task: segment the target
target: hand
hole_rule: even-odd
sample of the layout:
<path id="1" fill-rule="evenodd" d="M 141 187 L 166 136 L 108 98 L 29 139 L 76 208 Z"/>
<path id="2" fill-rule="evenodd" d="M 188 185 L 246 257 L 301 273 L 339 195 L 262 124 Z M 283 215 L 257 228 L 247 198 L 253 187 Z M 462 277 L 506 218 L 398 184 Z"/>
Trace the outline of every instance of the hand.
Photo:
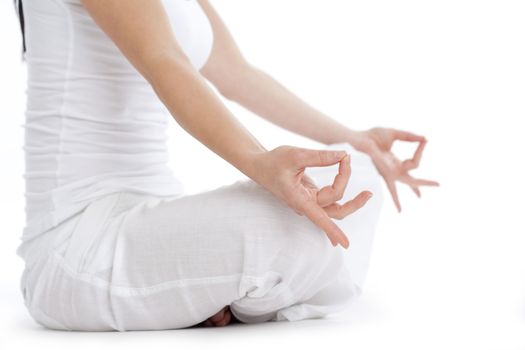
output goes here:
<path id="1" fill-rule="evenodd" d="M 354 198 L 343 204 L 335 203 L 342 198 L 351 173 L 350 166 L 350 156 L 344 151 L 322 150 L 314 150 L 289 146 L 280 146 L 272 150 L 256 154 L 254 164 L 253 180 L 260 184 L 283 201 L 297 213 L 308 217 L 313 223 L 324 231 L 334 246 L 341 244 L 344 248 L 348 248 L 349 244 L 348 238 L 343 232 L 330 218 L 341 219 L 361 208 L 373 194 L 369 191 L 363 191 Z M 312 180 L 305 173 L 305 167 L 331 166 L 339 162 L 339 171 L 334 180 L 333 184 L 319 189 Z"/>
<path id="2" fill-rule="evenodd" d="M 357 150 L 365 152 L 370 156 L 379 172 L 385 181 L 399 213 L 401 208 L 396 186 L 396 181 L 402 182 L 408 185 L 418 197 L 421 197 L 420 186 L 439 186 L 439 182 L 422 179 L 416 179 L 407 172 L 418 167 L 427 141 L 424 137 L 404 131 L 388 128 L 381 128 L 377 127 L 362 132 L 358 132 L 354 143 Z M 392 153 L 391 149 L 394 141 L 398 140 L 412 142 L 420 142 L 412 158 L 401 161 Z"/>

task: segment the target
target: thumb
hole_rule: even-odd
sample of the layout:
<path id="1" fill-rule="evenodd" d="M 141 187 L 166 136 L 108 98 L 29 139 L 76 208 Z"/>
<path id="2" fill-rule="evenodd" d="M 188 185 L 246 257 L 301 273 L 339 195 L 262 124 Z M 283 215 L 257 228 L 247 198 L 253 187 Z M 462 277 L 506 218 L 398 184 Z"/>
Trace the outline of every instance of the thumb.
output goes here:
<path id="1" fill-rule="evenodd" d="M 305 149 L 301 149 L 301 151 L 299 154 L 299 167 L 314 167 L 327 166 L 332 165 L 337 163 L 347 155 L 346 151 L 342 150 L 341 151 L 333 150 L 321 150 Z"/>

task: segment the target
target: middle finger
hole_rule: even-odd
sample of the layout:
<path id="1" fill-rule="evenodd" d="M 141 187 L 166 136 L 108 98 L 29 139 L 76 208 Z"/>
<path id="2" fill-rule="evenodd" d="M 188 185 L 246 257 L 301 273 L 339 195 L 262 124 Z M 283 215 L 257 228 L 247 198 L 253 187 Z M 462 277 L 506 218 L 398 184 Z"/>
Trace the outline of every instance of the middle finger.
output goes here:
<path id="1" fill-rule="evenodd" d="M 439 183 L 436 181 L 423 179 L 419 179 L 415 178 L 408 174 L 406 174 L 406 175 L 399 178 L 400 181 L 412 186 L 439 186 Z"/>

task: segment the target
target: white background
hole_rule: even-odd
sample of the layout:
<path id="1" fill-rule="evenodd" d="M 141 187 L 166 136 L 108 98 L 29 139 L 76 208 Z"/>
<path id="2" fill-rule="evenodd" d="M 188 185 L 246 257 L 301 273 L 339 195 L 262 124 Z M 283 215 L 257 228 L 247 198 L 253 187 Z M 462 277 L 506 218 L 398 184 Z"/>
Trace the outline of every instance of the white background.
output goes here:
<path id="1" fill-rule="evenodd" d="M 0 174 L 0 345 L 4 350 L 29 345 L 44 348 L 152 348 L 210 347 L 253 348 L 273 346 L 381 349 L 396 347 L 407 349 L 525 349 L 525 275 L 524 172 L 525 63 L 525 6 L 523 1 L 485 0 L 396 1 L 276 0 L 212 1 L 232 32 L 248 60 L 268 72 L 309 103 L 352 128 L 362 129 L 374 126 L 389 126 L 421 133 L 429 139 L 420 168 L 413 174 L 440 181 L 441 188 L 423 188 L 423 198 L 417 199 L 408 187 L 399 187 L 404 212 L 398 215 L 389 196 L 385 203 L 376 238 L 365 294 L 345 313 L 322 319 L 288 323 L 230 326 L 225 328 L 164 331 L 160 332 L 88 333 L 48 331 L 34 323 L 24 308 L 18 282 L 24 262 L 14 254 L 24 225 L 23 124 L 25 101 L 26 66 L 20 61 L 20 32 L 11 1 L 0 2 L 0 155 L 3 163 Z M 170 129 L 171 165 L 190 193 L 211 189 L 245 176 L 183 131 L 174 121 Z M 288 144 L 314 148 L 322 145 L 278 128 L 234 104 L 224 102 L 267 148 Z M 399 149 L 403 156 L 413 149 Z"/>

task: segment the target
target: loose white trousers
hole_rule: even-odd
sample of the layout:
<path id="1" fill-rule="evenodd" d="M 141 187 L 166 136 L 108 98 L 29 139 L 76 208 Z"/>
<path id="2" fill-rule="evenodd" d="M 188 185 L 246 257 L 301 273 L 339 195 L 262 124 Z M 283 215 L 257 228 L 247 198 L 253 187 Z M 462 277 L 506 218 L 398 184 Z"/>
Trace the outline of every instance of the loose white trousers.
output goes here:
<path id="1" fill-rule="evenodd" d="M 341 220 L 334 220 L 349 237 L 350 247 L 346 250 L 340 246 L 333 247 L 326 235 L 305 216 L 301 216 L 264 188 L 250 179 L 242 180 L 201 193 L 176 197 L 157 197 L 128 192 L 114 193 L 92 202 L 86 209 L 38 238 L 31 247 L 35 252 L 45 250 L 45 254 L 32 262 L 29 258 L 20 283 L 27 309 L 35 321 L 48 328 L 64 330 L 111 331 L 177 329 L 196 325 L 216 313 L 226 305 L 241 322 L 250 323 L 317 318 L 342 310 L 361 293 L 368 268 L 376 224 L 381 210 L 383 195 L 379 174 L 368 156 L 355 150 L 347 143 L 331 144 L 325 149 L 346 150 L 351 156 L 351 176 L 341 203 L 350 199 L 363 190 L 371 190 L 374 195 L 362 209 Z M 307 168 L 306 172 L 321 186 L 331 184 L 338 170 L 338 164 L 330 167 Z"/>

